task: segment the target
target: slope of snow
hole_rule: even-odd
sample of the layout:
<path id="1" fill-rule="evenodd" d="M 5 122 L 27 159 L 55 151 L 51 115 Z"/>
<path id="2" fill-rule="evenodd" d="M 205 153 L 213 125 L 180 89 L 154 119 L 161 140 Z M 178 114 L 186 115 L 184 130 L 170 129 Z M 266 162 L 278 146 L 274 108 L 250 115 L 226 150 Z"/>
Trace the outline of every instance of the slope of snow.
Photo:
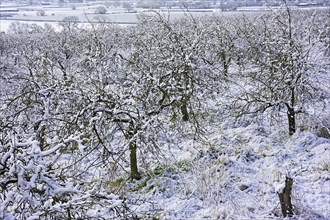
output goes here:
<path id="1" fill-rule="evenodd" d="M 281 212 L 277 193 L 284 188 L 285 177 L 289 176 L 294 180 L 292 201 L 295 209 L 295 219 L 330 219 L 330 176 L 329 172 L 330 146 L 330 140 L 318 137 L 311 133 L 305 132 L 299 132 L 292 137 L 282 136 L 275 139 L 271 136 L 280 134 L 267 134 L 257 127 L 252 125 L 245 128 L 230 129 L 220 132 L 209 139 L 213 146 L 200 146 L 199 151 L 195 151 L 194 156 L 180 160 L 172 165 L 166 165 L 155 173 L 146 175 L 143 179 L 132 184 L 128 188 L 128 199 L 134 201 L 132 208 L 137 216 L 148 219 L 153 217 L 163 219 L 281 219 Z M 187 145 L 185 150 L 191 154 L 191 148 L 197 147 Z"/>

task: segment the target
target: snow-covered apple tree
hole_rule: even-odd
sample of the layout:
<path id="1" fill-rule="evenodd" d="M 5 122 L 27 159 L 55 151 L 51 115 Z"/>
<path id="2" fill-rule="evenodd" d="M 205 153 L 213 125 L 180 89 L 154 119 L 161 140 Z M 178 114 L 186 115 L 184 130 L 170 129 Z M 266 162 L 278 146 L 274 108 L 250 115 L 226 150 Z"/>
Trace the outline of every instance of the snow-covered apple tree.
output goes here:
<path id="1" fill-rule="evenodd" d="M 289 134 L 291 135 L 296 132 L 297 127 L 296 122 L 297 114 L 304 113 L 308 114 L 309 107 L 320 104 L 324 98 L 329 96 L 329 71 L 329 57 L 327 52 L 329 45 L 323 40 L 329 27 L 324 27 L 324 20 L 327 16 L 326 13 L 315 13 L 308 11 L 303 13 L 295 11 L 287 7 L 275 13 L 267 14 L 256 17 L 244 17 L 241 21 L 241 25 L 237 25 L 237 29 L 239 40 L 237 46 L 238 54 L 240 62 L 238 74 L 233 74 L 233 80 L 235 85 L 231 94 L 235 94 L 234 103 L 234 108 L 239 115 L 252 114 L 260 114 L 266 111 L 272 111 L 278 113 L 285 109 L 287 117 Z M 300 19 L 303 15 L 305 19 Z"/>
<path id="2" fill-rule="evenodd" d="M 95 173 L 93 168 L 101 161 L 90 131 L 88 127 L 89 117 L 82 117 L 86 103 L 85 97 L 81 93 L 77 85 L 79 76 L 74 70 L 78 44 L 74 47 L 65 46 L 71 39 L 80 42 L 81 35 L 58 37 L 55 41 L 56 33 L 47 32 L 1 35 L 1 69 L 0 82 L 1 87 L 0 110 L 0 127 L 1 131 L 0 140 L 0 186 L 2 192 L 0 198 L 0 219 L 53 219 L 64 218 L 68 219 L 101 218 L 105 216 L 129 216 L 123 199 L 104 191 L 101 187 L 103 181 L 96 181 L 102 178 L 100 173 Z"/>

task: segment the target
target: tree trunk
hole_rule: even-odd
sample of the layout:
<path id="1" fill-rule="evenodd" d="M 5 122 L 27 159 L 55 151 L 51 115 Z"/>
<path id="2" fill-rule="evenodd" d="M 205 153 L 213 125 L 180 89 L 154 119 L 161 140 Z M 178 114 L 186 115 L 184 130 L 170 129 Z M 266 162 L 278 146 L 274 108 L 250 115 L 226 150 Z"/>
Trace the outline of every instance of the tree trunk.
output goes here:
<path id="1" fill-rule="evenodd" d="M 296 131 L 295 111 L 294 109 L 295 103 L 295 89 L 291 84 L 290 86 L 290 93 L 291 91 L 290 97 L 291 95 L 290 105 L 287 105 L 287 114 L 288 118 L 289 134 L 290 136 L 293 135 Z M 294 77 L 292 73 L 292 80 L 293 82 Z"/>
<path id="2" fill-rule="evenodd" d="M 291 194 L 293 182 L 293 179 L 288 177 L 286 177 L 285 183 L 285 187 L 282 192 L 283 193 L 278 193 L 280 201 L 281 208 L 283 216 L 284 217 L 292 217 L 293 215 L 293 207 L 291 201 Z"/>
<path id="3" fill-rule="evenodd" d="M 289 133 L 290 136 L 294 134 L 296 131 L 295 113 L 294 109 L 290 107 L 288 107 L 287 114 L 288 119 Z"/>
<path id="4" fill-rule="evenodd" d="M 129 146 L 130 152 L 130 165 L 131 173 L 130 175 L 132 179 L 136 179 L 136 180 L 140 179 L 140 176 L 138 171 L 137 158 L 136 149 L 137 151 L 136 143 L 134 139 L 130 144 Z"/>
<path id="5" fill-rule="evenodd" d="M 182 104 L 181 107 L 182 120 L 185 121 L 189 121 L 189 117 L 188 108 L 186 104 Z"/>

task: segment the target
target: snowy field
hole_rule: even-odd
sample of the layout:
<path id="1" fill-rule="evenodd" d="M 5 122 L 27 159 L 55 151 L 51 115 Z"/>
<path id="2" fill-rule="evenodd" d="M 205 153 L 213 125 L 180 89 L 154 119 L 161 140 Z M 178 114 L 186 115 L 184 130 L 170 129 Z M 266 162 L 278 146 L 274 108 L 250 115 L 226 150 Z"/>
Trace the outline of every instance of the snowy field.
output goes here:
<path id="1" fill-rule="evenodd" d="M 146 9 L 134 9 L 134 12 L 127 12 L 127 9 L 121 8 L 115 8 L 111 7 L 107 8 L 107 12 L 104 14 L 97 14 L 95 10 L 99 7 L 106 7 L 103 5 L 94 5 L 75 4 L 71 5 L 66 5 L 62 7 L 56 6 L 28 6 L 14 7 L 17 5 L 8 6 L 8 8 L 14 9 L 18 9 L 18 12 L 9 12 L 13 16 L 7 17 L 0 17 L 0 31 L 7 31 L 10 24 L 15 21 L 27 24 L 34 24 L 42 25 L 46 23 L 51 25 L 55 28 L 58 28 L 58 22 L 62 21 L 65 17 L 74 16 L 78 18 L 81 23 L 86 24 L 91 22 L 95 22 L 95 17 L 103 18 L 105 21 L 122 25 L 129 25 L 136 24 L 139 15 L 142 13 L 146 14 L 150 14 L 154 13 Z M 200 10 L 196 11 L 192 10 L 188 12 L 181 9 L 174 9 L 169 11 L 164 9 L 165 10 L 155 10 L 158 12 L 167 16 L 171 19 L 179 19 L 189 14 L 196 17 L 222 14 L 226 16 L 234 16 L 238 14 L 242 14 L 243 12 L 225 12 L 223 13 L 218 10 Z M 254 10 L 252 11 L 243 11 L 247 14 L 265 13 L 262 9 L 260 12 Z M 44 11 L 46 15 L 42 16 L 37 15 L 37 11 Z M 7 13 L 3 12 L 1 13 L 4 15 Z M 2 7 L 6 8 L 4 4 Z"/>
<path id="2" fill-rule="evenodd" d="M 284 188 L 285 176 L 289 176 L 294 179 L 293 202 L 296 213 L 300 213 L 299 217 L 291 218 L 303 220 L 325 220 L 330 219 L 330 175 L 329 171 L 330 157 L 330 143 L 329 139 L 320 138 L 310 132 L 299 132 L 291 138 L 284 136 L 270 128 L 264 128 L 253 125 L 245 128 L 222 130 L 215 131 L 215 135 L 209 137 L 208 146 L 197 146 L 192 143 L 187 143 L 182 147 L 185 151 L 174 153 L 182 158 L 171 164 L 164 165 L 152 175 L 151 181 L 146 177 L 131 187 L 132 192 L 128 195 L 140 199 L 142 203 L 133 209 L 142 216 L 150 218 L 155 217 L 161 219 L 229 219 L 234 220 L 261 219 L 282 219 L 279 201 L 277 193 Z M 139 187 L 142 183 L 143 187 Z"/>
<path id="3" fill-rule="evenodd" d="M 124 8 L 108 7 L 106 14 L 100 14 L 96 13 L 98 7 L 106 7 L 105 5 L 99 4 L 85 5 L 87 4 L 68 4 L 60 7 L 57 5 L 23 6 L 12 4 L 10 5 L 2 4 L 0 8 L 7 9 L 18 9 L 18 12 L 1 12 L 3 16 L 0 16 L 0 31 L 6 32 L 8 29 L 10 24 L 15 21 L 27 24 L 37 24 L 42 26 L 47 23 L 55 28 L 58 28 L 58 22 L 62 21 L 65 17 L 72 16 L 77 17 L 82 24 L 87 24 L 91 22 L 95 22 L 95 17 L 103 18 L 106 22 L 115 23 L 121 25 L 129 25 L 136 24 L 138 17 L 141 13 L 146 14 L 153 14 L 147 9 L 138 8 L 129 12 Z M 189 14 L 195 17 L 218 15 L 227 16 L 235 16 L 243 14 L 243 13 L 247 15 L 252 14 L 266 13 L 271 11 L 275 11 L 279 9 L 278 7 L 240 7 L 237 11 L 227 12 L 221 12 L 220 10 L 214 9 L 196 10 L 192 9 L 188 11 L 180 8 L 168 10 L 166 9 L 157 9 L 156 11 L 172 19 L 179 19 Z M 38 11 L 44 11 L 45 13 L 43 16 L 37 15 Z M 327 10 L 329 7 L 317 7 L 317 9 L 322 9 Z M 5 16 L 10 13 L 9 17 Z M 307 10 L 312 8 L 304 8 Z"/>
<path id="4" fill-rule="evenodd" d="M 95 22 L 95 17 L 103 18 L 106 22 L 115 23 L 121 25 L 129 25 L 136 24 L 138 17 L 141 13 L 146 14 L 153 14 L 149 10 L 138 8 L 133 10 L 132 12 L 128 12 L 127 9 L 121 8 L 108 7 L 106 14 L 100 14 L 96 13 L 97 7 L 106 7 L 105 5 L 99 4 L 88 5 L 84 4 L 68 4 L 61 7 L 57 5 L 49 6 L 30 6 L 10 5 L 2 4 L 0 8 L 7 9 L 18 9 L 18 12 L 1 12 L 3 16 L 0 16 L 0 31 L 6 32 L 8 29 L 10 24 L 15 21 L 27 24 L 37 24 L 42 26 L 47 23 L 55 28 L 58 28 L 58 22 L 62 21 L 65 17 L 72 16 L 77 17 L 82 24 L 87 24 L 91 22 Z M 222 12 L 216 9 L 194 10 L 192 9 L 188 11 L 181 9 L 174 9 L 168 10 L 164 9 L 160 10 L 154 10 L 172 19 L 179 19 L 189 14 L 195 17 L 218 15 L 232 17 L 243 14 L 249 15 L 250 14 L 256 14 L 265 13 L 278 10 L 278 7 L 240 7 L 237 11 L 227 12 Z M 44 11 L 45 13 L 43 16 L 37 15 L 38 11 Z M 327 10 L 329 7 L 317 7 L 317 9 Z M 304 8 L 305 11 L 313 8 Z M 12 15 L 7 18 L 6 14 Z"/>
<path id="5" fill-rule="evenodd" d="M 127 13 L 122 9 L 108 9 L 108 13 L 101 15 L 95 13 L 96 9 L 99 5 L 94 6 L 75 6 L 75 10 L 72 9 L 73 6 L 59 7 L 34 6 L 18 7 L 19 11 L 14 13 L 9 13 L 14 15 L 10 17 L 0 17 L 0 27 L 1 31 L 6 31 L 11 23 L 15 21 L 30 24 L 34 23 L 40 25 L 42 25 L 46 23 L 51 25 L 56 28 L 58 23 L 63 20 L 63 18 L 70 16 L 74 16 L 78 18 L 80 22 L 88 23 L 94 19 L 94 17 L 99 16 L 106 18 L 110 22 L 121 23 L 125 24 L 126 23 L 130 24 L 136 22 L 136 13 Z M 44 11 L 46 15 L 42 16 L 37 15 L 37 12 L 41 10 Z"/>

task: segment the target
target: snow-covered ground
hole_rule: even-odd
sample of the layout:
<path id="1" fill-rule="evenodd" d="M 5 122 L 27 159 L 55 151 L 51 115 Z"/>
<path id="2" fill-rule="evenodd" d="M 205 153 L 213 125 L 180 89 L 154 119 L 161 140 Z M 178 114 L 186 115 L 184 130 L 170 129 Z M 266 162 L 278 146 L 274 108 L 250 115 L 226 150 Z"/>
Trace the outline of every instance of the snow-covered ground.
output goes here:
<path id="1" fill-rule="evenodd" d="M 136 215 L 145 219 L 247 219 L 282 219 L 278 194 L 284 186 L 286 176 L 294 179 L 292 200 L 297 217 L 292 218 L 305 220 L 318 219 L 330 219 L 330 140 L 315 135 L 309 132 L 298 132 L 292 137 L 277 131 L 270 132 L 261 127 L 254 125 L 248 127 L 215 131 L 204 145 L 189 142 L 183 145 L 181 151 L 174 151 L 177 159 L 175 163 L 168 163 L 155 168 L 153 172 L 145 173 L 142 180 L 131 183 L 122 184 L 122 193 L 136 204 L 130 208 Z"/>
<path id="2" fill-rule="evenodd" d="M 28 24 L 37 24 L 42 26 L 46 23 L 51 25 L 56 29 L 58 26 L 58 22 L 69 16 L 74 16 L 78 18 L 80 22 L 84 23 L 95 22 L 94 17 L 100 17 L 105 18 L 107 22 L 112 22 L 118 24 L 128 25 L 136 23 L 140 14 L 143 13 L 150 13 L 150 9 L 134 9 L 133 13 L 127 11 L 127 9 L 110 7 L 108 8 L 106 14 L 97 14 L 96 11 L 97 7 L 101 6 L 106 7 L 103 5 L 96 5 L 77 4 L 73 5 L 66 5 L 62 7 L 56 6 L 30 6 L 16 7 L 12 4 L 11 8 L 18 9 L 18 12 L 10 12 L 11 16 L 7 17 L 6 16 L 0 17 L 0 31 L 6 32 L 8 29 L 11 23 L 16 21 Z M 167 16 L 171 19 L 181 18 L 188 13 L 196 17 L 222 13 L 221 11 L 213 10 L 215 11 L 209 10 L 204 11 L 200 10 L 196 11 L 192 10 L 188 12 L 181 9 L 174 9 L 170 11 L 166 10 L 155 10 Z M 223 12 L 224 15 L 229 16 L 237 15 L 237 12 Z M 44 11 L 46 15 L 42 16 L 37 15 L 37 11 Z M 254 11 L 244 13 L 259 13 Z"/>
<path id="3" fill-rule="evenodd" d="M 87 23 L 92 22 L 95 17 L 101 17 L 106 18 L 108 22 L 127 24 L 125 23 L 131 24 L 137 22 L 136 13 L 127 13 L 126 9 L 108 8 L 106 14 L 96 14 L 96 8 L 101 5 L 87 6 L 83 5 L 81 6 L 76 6 L 73 10 L 72 6 L 60 7 L 38 6 L 31 6 L 19 7 L 17 12 L 13 12 L 9 13 L 13 16 L 7 17 L 0 17 L 0 31 L 7 31 L 11 23 L 16 21 L 29 24 L 33 24 L 34 23 L 42 26 L 42 25 L 46 23 L 52 25 L 55 29 L 58 25 L 58 22 L 62 21 L 65 17 L 72 16 L 77 17 L 80 22 Z M 43 16 L 37 15 L 38 11 L 44 11 L 45 15 Z"/>
<path id="4" fill-rule="evenodd" d="M 7 31 L 11 23 L 16 21 L 28 24 L 37 24 L 42 26 L 47 23 L 54 27 L 55 29 L 58 28 L 58 22 L 62 21 L 65 17 L 74 16 L 78 18 L 80 22 L 85 23 L 95 22 L 95 17 L 102 17 L 108 22 L 125 25 L 135 24 L 138 20 L 138 16 L 142 13 L 149 13 L 150 9 L 137 8 L 130 12 L 129 12 L 124 8 L 108 7 L 106 14 L 97 14 L 96 10 L 98 6 L 106 7 L 105 5 L 99 4 L 90 5 L 84 4 L 68 4 L 60 7 L 59 5 L 45 5 L 31 6 L 9 5 L 2 4 L 1 7 L 5 8 L 18 9 L 18 12 L 7 12 L 9 13 L 1 12 L 3 16 L 0 16 L 0 31 L 5 32 Z M 220 10 L 195 10 L 191 9 L 187 11 L 183 9 L 173 9 L 169 10 L 161 9 L 155 10 L 171 19 L 176 19 L 184 17 L 189 13 L 190 15 L 195 17 L 202 16 L 216 15 L 220 14 L 226 16 L 235 16 L 242 13 L 247 14 L 265 13 L 278 8 L 268 8 L 265 10 L 264 8 L 242 7 L 242 10 L 221 12 Z M 36 13 L 39 11 L 44 11 L 46 15 L 41 16 Z M 12 16 L 6 16 L 6 14 L 10 14 Z M 327 10 L 327 7 L 321 8 Z"/>

